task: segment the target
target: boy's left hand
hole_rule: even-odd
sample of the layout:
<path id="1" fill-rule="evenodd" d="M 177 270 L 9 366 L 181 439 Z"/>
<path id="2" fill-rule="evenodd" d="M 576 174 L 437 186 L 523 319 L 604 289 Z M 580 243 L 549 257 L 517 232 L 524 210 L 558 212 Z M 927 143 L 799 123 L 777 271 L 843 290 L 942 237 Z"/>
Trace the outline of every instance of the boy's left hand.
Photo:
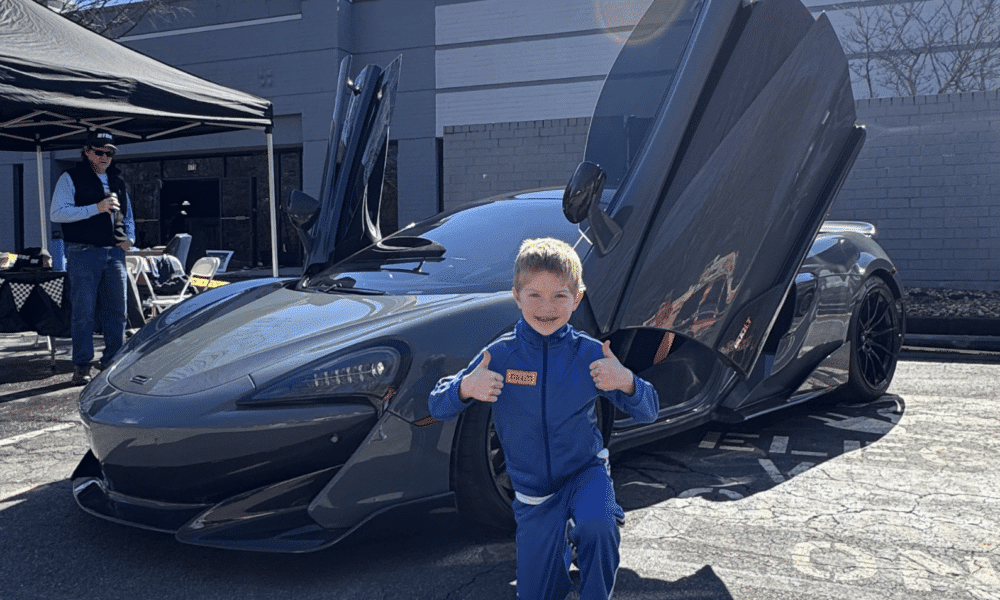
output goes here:
<path id="1" fill-rule="evenodd" d="M 632 372 L 621 364 L 615 355 L 610 351 L 610 341 L 605 341 L 603 345 L 604 358 L 594 361 L 590 366 L 590 371 L 597 388 L 603 391 L 619 390 L 630 396 L 635 392 L 634 380 Z"/>

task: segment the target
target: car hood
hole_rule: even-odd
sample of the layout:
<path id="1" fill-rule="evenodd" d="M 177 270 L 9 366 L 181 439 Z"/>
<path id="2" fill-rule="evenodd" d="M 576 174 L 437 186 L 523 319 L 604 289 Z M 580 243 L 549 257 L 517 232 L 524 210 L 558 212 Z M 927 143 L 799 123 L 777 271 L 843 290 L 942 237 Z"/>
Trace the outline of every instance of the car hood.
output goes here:
<path id="1" fill-rule="evenodd" d="M 744 375 L 752 369 L 789 286 L 864 140 L 863 129 L 857 127 L 846 58 L 825 14 L 815 20 L 798 0 L 767 0 L 745 4 L 735 0 L 654 0 L 622 51 L 606 81 L 593 118 L 587 145 L 587 161 L 600 165 L 614 194 L 606 211 L 625 233 L 607 253 L 593 251 L 583 260 L 589 305 L 601 334 L 629 327 L 657 327 L 678 332 L 707 345 Z"/>
<path id="2" fill-rule="evenodd" d="M 204 313 L 195 313 L 158 332 L 152 343 L 142 345 L 123 354 L 108 377 L 109 383 L 120 390 L 137 394 L 160 396 L 178 396 L 202 392 L 249 376 L 254 386 L 259 387 L 312 361 L 319 360 L 373 335 L 388 335 L 395 323 L 409 321 L 482 296 L 478 294 L 392 296 L 365 296 L 299 291 L 278 286 L 268 293 L 233 297 L 209 307 L 210 319 L 200 318 Z"/>

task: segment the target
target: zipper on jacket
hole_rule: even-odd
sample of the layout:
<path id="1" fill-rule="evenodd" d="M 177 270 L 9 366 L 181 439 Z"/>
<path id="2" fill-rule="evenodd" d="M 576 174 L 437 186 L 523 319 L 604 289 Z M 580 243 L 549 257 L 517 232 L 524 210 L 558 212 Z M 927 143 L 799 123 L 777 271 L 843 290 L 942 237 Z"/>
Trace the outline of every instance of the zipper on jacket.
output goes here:
<path id="1" fill-rule="evenodd" d="M 543 344 L 542 369 L 541 378 L 541 412 L 543 431 L 543 444 L 545 453 L 546 471 L 548 481 L 549 493 L 553 493 L 552 486 L 552 475 L 548 425 L 546 405 L 547 405 L 547 368 L 548 338 L 544 336 L 542 340 Z"/>

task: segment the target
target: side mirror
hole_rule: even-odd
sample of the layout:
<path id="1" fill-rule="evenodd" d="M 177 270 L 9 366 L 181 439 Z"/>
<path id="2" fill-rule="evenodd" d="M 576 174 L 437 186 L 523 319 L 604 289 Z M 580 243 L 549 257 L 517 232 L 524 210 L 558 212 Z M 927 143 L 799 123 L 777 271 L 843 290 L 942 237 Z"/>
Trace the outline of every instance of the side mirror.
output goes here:
<path id="1" fill-rule="evenodd" d="M 600 208 L 599 202 L 603 192 L 606 176 L 601 166 L 585 161 L 580 163 L 567 185 L 563 199 L 563 209 L 565 217 L 572 223 L 579 223 L 586 218 L 589 222 L 592 241 L 600 256 L 608 254 L 619 241 L 623 233 L 621 227 L 606 213 Z"/>
<path id="2" fill-rule="evenodd" d="M 288 217 L 295 228 L 300 231 L 305 231 L 312 227 L 316 220 L 319 213 L 320 203 L 318 200 L 299 190 L 294 190 L 289 199 L 286 210 Z"/>
<path id="3" fill-rule="evenodd" d="M 320 212 L 320 202 L 302 191 L 294 190 L 290 197 L 286 208 L 286 212 L 290 221 L 297 231 L 300 239 L 307 254 L 312 250 L 314 239 L 309 233 L 309 229 L 316 223 Z"/>
<path id="4" fill-rule="evenodd" d="M 585 161 L 579 164 L 567 185 L 563 199 L 563 210 L 566 217 L 571 223 L 577 224 L 587 217 L 592 205 L 598 202 L 603 191 L 606 176 L 603 170 L 596 164 Z"/>

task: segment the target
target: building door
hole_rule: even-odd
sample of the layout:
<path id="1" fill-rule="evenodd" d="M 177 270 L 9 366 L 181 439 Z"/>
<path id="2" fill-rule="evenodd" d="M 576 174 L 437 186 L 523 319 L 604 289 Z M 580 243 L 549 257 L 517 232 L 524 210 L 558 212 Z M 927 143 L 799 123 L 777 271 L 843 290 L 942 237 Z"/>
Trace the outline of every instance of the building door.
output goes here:
<path id="1" fill-rule="evenodd" d="M 221 189 L 220 178 L 193 178 L 189 179 L 164 179 L 160 194 L 160 217 L 161 239 L 168 242 L 176 233 L 189 233 L 192 237 L 190 249 L 185 267 L 187 270 L 199 258 L 205 256 L 208 249 L 223 249 L 221 232 L 222 228 Z"/>
<path id="2" fill-rule="evenodd" d="M 238 177 L 225 177 L 222 181 L 221 249 L 234 251 L 229 264 L 238 267 L 245 266 L 254 267 L 270 262 L 270 256 L 261 256 L 258 231 L 262 224 L 258 222 L 258 180 L 256 176 Z M 265 221 L 263 228 L 265 235 L 270 231 Z M 269 248 L 269 244 L 265 243 L 263 249 L 266 253 Z"/>

